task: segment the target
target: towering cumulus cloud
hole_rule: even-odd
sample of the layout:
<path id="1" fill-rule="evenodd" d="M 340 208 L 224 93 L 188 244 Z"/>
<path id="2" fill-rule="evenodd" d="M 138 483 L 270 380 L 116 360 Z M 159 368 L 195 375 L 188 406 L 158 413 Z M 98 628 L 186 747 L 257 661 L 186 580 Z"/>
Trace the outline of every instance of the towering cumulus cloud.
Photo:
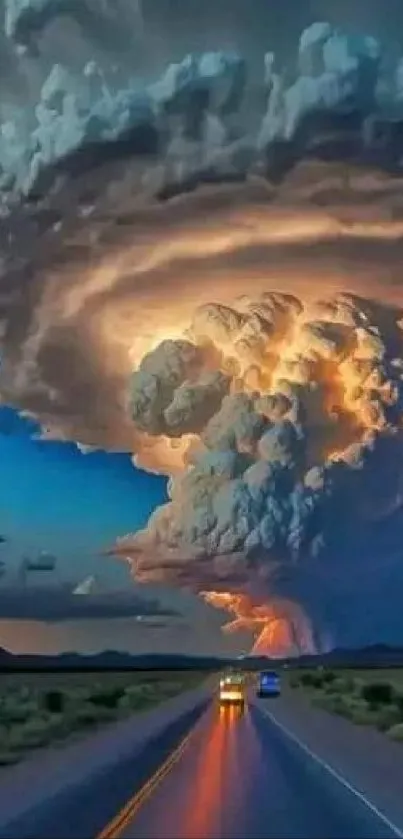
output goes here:
<path id="1" fill-rule="evenodd" d="M 347 35 L 322 22 L 303 32 L 298 49 L 296 78 L 270 53 L 261 56 L 260 111 L 252 114 L 254 99 L 245 60 L 232 52 L 188 56 L 154 81 L 129 80 L 124 89 L 114 90 L 105 72 L 90 61 L 80 81 L 57 64 L 44 84 L 37 107 L 2 125 L 0 140 L 0 188 L 3 212 L 0 305 L 2 356 L 0 387 L 3 400 L 40 419 L 44 437 L 75 440 L 81 446 L 130 451 L 137 466 L 169 476 L 169 502 L 154 512 L 144 530 L 121 538 L 109 551 L 130 561 L 135 579 L 187 588 L 234 616 L 226 630 L 249 629 L 256 635 L 255 650 L 278 654 L 314 650 L 332 643 L 364 643 L 375 636 L 390 640 L 401 629 L 398 596 L 402 584 L 403 492 L 402 170 L 403 152 L 401 61 L 381 62 L 381 48 L 372 37 Z M 54 6 L 43 2 L 42 31 Z M 16 39 L 26 17 L 22 15 L 8 38 Z"/>
<path id="2" fill-rule="evenodd" d="M 130 558 L 137 579 L 187 586 L 203 594 L 210 603 L 232 608 L 237 617 L 236 626 L 263 627 L 259 650 L 265 638 L 270 649 L 293 647 L 298 637 L 301 648 L 309 651 L 316 646 L 314 629 L 302 615 L 302 605 L 284 605 L 285 593 L 299 601 L 308 579 L 329 562 L 329 578 L 347 573 L 338 556 L 352 547 L 343 543 L 363 536 L 372 521 L 388 515 L 399 497 L 403 475 L 402 422 L 403 402 L 403 337 L 399 310 L 345 294 L 306 304 L 293 295 L 266 291 L 257 298 L 242 297 L 233 307 L 210 303 L 197 308 L 183 339 L 165 341 L 145 356 L 131 380 L 130 408 L 136 426 L 149 434 L 187 442 L 181 449 L 183 469 L 169 482 L 170 502 L 154 512 L 145 530 L 121 540 L 115 550 Z"/>

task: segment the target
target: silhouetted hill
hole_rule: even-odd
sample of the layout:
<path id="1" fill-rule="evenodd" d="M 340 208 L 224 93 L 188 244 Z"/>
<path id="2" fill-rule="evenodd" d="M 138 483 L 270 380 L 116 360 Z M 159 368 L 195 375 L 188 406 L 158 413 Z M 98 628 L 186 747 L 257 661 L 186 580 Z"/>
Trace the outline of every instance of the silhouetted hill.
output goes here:
<path id="1" fill-rule="evenodd" d="M 360 667 L 367 668 L 403 666 L 403 647 L 392 647 L 382 644 L 377 644 L 359 649 L 349 649 L 337 648 L 325 654 L 318 656 L 302 656 L 298 661 L 298 666 L 317 666 L 321 664 L 328 666 L 349 667 Z"/>
<path id="2" fill-rule="evenodd" d="M 0 647 L 0 672 L 17 671 L 59 671 L 158 670 L 217 670 L 227 666 L 239 667 L 245 670 L 254 671 L 286 665 L 290 667 L 315 667 L 319 666 L 346 667 L 403 667 L 403 647 L 391 647 L 380 644 L 360 649 L 335 649 L 328 653 L 320 655 L 307 655 L 297 658 L 278 660 L 263 656 L 247 656 L 240 658 L 226 658 L 210 656 L 195 656 L 175 654 L 149 654 L 136 656 L 115 651 L 105 651 L 96 655 L 82 655 L 75 653 L 69 653 L 51 656 L 47 655 L 15 655 Z"/>
<path id="3" fill-rule="evenodd" d="M 37 671 L 60 670 L 132 670 L 195 670 L 200 669 L 204 670 L 217 669 L 226 664 L 226 660 L 215 657 L 204 657 L 175 654 L 170 655 L 152 654 L 136 656 L 115 651 L 105 651 L 96 655 L 82 655 L 74 653 L 68 653 L 54 656 L 44 655 L 14 655 L 0 647 L 0 671 L 26 671 L 33 670 Z"/>
<path id="4" fill-rule="evenodd" d="M 290 667 L 313 667 L 322 666 L 351 668 L 403 667 L 403 647 L 391 647 L 382 643 L 358 649 L 336 648 L 328 653 L 317 655 L 303 655 L 298 658 L 284 659 L 273 663 L 281 666 L 285 664 Z M 267 667 L 270 659 L 263 657 L 248 657 L 243 660 L 242 665 L 246 669 L 258 670 Z"/>

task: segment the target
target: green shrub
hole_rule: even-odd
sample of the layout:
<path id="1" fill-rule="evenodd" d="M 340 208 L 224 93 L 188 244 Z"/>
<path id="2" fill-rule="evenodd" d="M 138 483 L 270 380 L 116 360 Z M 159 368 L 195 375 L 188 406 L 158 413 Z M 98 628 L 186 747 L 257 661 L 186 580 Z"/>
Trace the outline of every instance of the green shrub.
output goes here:
<path id="1" fill-rule="evenodd" d="M 46 718 L 32 718 L 22 726 L 19 733 L 21 738 L 21 747 L 29 749 L 39 747 L 47 744 L 51 738 L 51 732 L 49 722 Z"/>
<path id="2" fill-rule="evenodd" d="M 124 688 L 115 688 L 117 689 L 95 693 L 94 693 L 89 696 L 89 700 L 93 705 L 102 707 L 107 708 L 113 709 L 117 707 L 124 694 Z"/>
<path id="3" fill-rule="evenodd" d="M 350 694 L 354 693 L 355 687 L 355 683 L 351 676 L 339 676 L 334 679 L 332 685 L 334 691 L 339 693 L 346 694 Z"/>
<path id="4" fill-rule="evenodd" d="M 0 713 L 0 718 L 1 724 L 7 727 L 11 727 L 15 725 L 22 724 L 28 719 L 30 715 L 22 709 L 15 708 L 15 709 L 9 711 L 9 712 L 2 709 Z"/>
<path id="5" fill-rule="evenodd" d="M 394 698 L 394 702 L 397 706 L 398 707 L 403 719 L 403 694 L 399 693 L 396 693 Z"/>
<path id="6" fill-rule="evenodd" d="M 18 689 L 18 696 L 21 702 L 26 702 L 32 701 L 33 697 L 32 691 L 29 687 L 25 686 L 22 687 Z"/>
<path id="7" fill-rule="evenodd" d="M 19 751 L 24 750 L 24 746 L 23 725 L 17 727 L 13 727 L 8 730 L 6 736 L 3 740 L 1 745 L 4 750 L 9 751 Z"/>
<path id="8" fill-rule="evenodd" d="M 176 681 L 163 681 L 158 686 L 157 691 L 153 691 L 153 693 L 161 694 L 171 696 L 176 695 L 183 686 L 180 682 Z"/>
<path id="9" fill-rule="evenodd" d="M 367 704 L 352 695 L 346 695 L 334 692 L 327 691 L 316 694 L 312 699 L 313 704 L 326 710 L 352 720 L 360 724 L 366 724 L 373 721 L 373 713 L 371 717 Z"/>
<path id="10" fill-rule="evenodd" d="M 344 715 L 346 711 L 346 706 L 344 701 L 342 697 L 337 694 L 331 694 L 319 693 L 312 698 L 312 703 L 315 705 L 331 712 Z"/>
<path id="11" fill-rule="evenodd" d="M 358 712 L 359 710 L 356 704 L 351 702 L 345 697 L 340 697 L 340 701 L 337 707 L 337 712 L 339 715 L 351 720 L 354 714 Z"/>
<path id="12" fill-rule="evenodd" d="M 312 682 L 313 674 L 310 672 L 305 672 L 300 675 L 300 681 L 301 685 L 306 686 L 312 686 Z"/>
<path id="13" fill-rule="evenodd" d="M 361 703 L 359 702 L 352 706 L 351 710 L 350 719 L 354 724 L 363 726 L 368 725 L 374 725 L 375 716 L 374 712 L 369 708 L 368 704 L 362 701 Z"/>
<path id="14" fill-rule="evenodd" d="M 386 682 L 369 682 L 361 687 L 361 695 L 368 704 L 373 707 L 378 707 L 379 705 L 390 704 L 394 697 L 394 693 L 392 685 Z"/>
<path id="15" fill-rule="evenodd" d="M 87 707 L 83 707 L 79 708 L 74 716 L 71 720 L 72 730 L 78 726 L 81 727 L 90 727 L 95 726 L 102 722 L 108 722 L 114 719 L 116 715 L 113 709 L 102 706 L 95 706 L 91 707 L 90 705 Z"/>
<path id="16" fill-rule="evenodd" d="M 24 701 L 18 702 L 15 697 L 7 696 L 0 704 L 0 723 L 7 726 L 24 723 L 28 719 L 34 714 L 37 713 L 38 707 L 34 701 Z"/>
<path id="17" fill-rule="evenodd" d="M 322 674 L 322 681 L 324 685 L 328 685 L 332 684 L 335 680 L 336 678 L 336 674 L 331 670 L 324 670 Z"/>
<path id="18" fill-rule="evenodd" d="M 316 673 L 307 671 L 309 672 L 302 673 L 300 677 L 300 681 L 303 686 L 317 688 L 317 689 L 321 687 L 323 682 L 323 675 L 319 672 Z"/>
<path id="19" fill-rule="evenodd" d="M 122 711 L 137 710 L 143 707 L 147 707 L 149 705 L 149 701 L 139 693 L 132 692 L 134 693 L 125 693 L 119 701 L 119 707 Z"/>
<path id="20" fill-rule="evenodd" d="M 388 704 L 378 708 L 376 712 L 376 726 L 381 731 L 386 731 L 397 724 L 403 722 L 402 714 L 398 706 L 394 704 Z"/>
<path id="21" fill-rule="evenodd" d="M 397 741 L 403 742 L 403 722 L 401 722 L 391 727 L 387 732 L 388 736 Z"/>
<path id="22" fill-rule="evenodd" d="M 2 746 L 0 748 L 0 766 L 9 766 L 14 764 L 19 761 L 21 756 L 19 752 L 12 749 L 8 749 Z"/>
<path id="23" fill-rule="evenodd" d="M 139 711 L 150 707 L 159 701 L 163 701 L 167 698 L 177 693 L 176 689 L 174 693 L 168 688 L 167 692 L 158 690 L 156 686 L 144 691 L 141 686 L 132 686 L 127 688 L 119 701 L 119 708 L 124 711 L 131 710 Z"/>
<path id="24" fill-rule="evenodd" d="M 353 681 L 354 685 L 353 692 L 357 697 L 362 698 L 362 690 L 363 686 L 367 683 L 363 680 L 358 678 L 354 678 Z"/>
<path id="25" fill-rule="evenodd" d="M 333 682 L 329 682 L 331 683 L 324 683 L 323 688 L 324 693 L 329 694 L 333 694 L 337 693 L 337 691 Z"/>
<path id="26" fill-rule="evenodd" d="M 58 690 L 52 690 L 46 692 L 43 696 L 43 705 L 46 710 L 51 713 L 60 713 L 63 711 L 65 704 L 65 697 L 62 691 Z"/>

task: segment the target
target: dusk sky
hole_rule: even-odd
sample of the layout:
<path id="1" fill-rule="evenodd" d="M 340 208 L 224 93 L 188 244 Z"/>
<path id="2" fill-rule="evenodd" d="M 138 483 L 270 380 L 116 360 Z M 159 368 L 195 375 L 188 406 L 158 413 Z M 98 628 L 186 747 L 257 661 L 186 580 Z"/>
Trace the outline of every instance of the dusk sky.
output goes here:
<path id="1" fill-rule="evenodd" d="M 17 14 L 0 33 L 0 243 L 0 530 L 0 645 L 19 651 L 103 650 L 217 652 L 253 649 L 280 655 L 403 638 L 403 620 L 395 599 L 403 581 L 403 316 L 402 299 L 403 207 L 403 45 L 397 38 L 402 1 L 284 0 L 281 16 L 277 1 L 147 0 L 89 6 L 89 15 L 59 17 L 60 5 L 46 0 L 40 16 Z M 55 568 L 33 571 L 34 562 L 49 563 Z"/>
<path id="2" fill-rule="evenodd" d="M 7 539 L 7 554 L 11 556 L 13 562 L 26 551 L 31 552 L 42 550 L 54 552 L 63 559 L 60 571 L 61 579 L 79 582 L 96 568 L 101 575 L 122 580 L 121 563 L 97 557 L 119 534 L 143 526 L 154 507 L 166 498 L 166 481 L 161 477 L 141 472 L 134 467 L 128 454 L 109 454 L 99 451 L 84 454 L 73 444 L 34 439 L 38 431 L 34 423 L 19 417 L 12 409 L 2 408 L 0 412 L 0 455 L 3 480 L 0 488 L 3 529 Z"/>

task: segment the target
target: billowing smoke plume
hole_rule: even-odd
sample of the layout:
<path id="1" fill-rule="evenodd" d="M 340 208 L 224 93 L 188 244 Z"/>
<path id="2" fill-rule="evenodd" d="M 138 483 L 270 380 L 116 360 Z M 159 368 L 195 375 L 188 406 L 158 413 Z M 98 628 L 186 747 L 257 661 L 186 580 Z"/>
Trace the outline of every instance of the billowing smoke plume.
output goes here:
<path id="1" fill-rule="evenodd" d="M 401 425 L 403 412 L 403 334 L 398 310 L 345 294 L 306 305 L 293 295 L 266 292 L 257 299 L 242 298 L 232 307 L 210 303 L 197 309 L 183 339 L 165 341 L 145 356 L 132 378 L 129 401 L 134 422 L 144 432 L 182 442 L 183 471 L 171 478 L 169 488 L 170 502 L 154 512 L 146 529 L 120 541 L 115 551 L 129 558 L 137 581 L 166 582 L 202 592 L 224 593 L 223 603 L 230 603 L 242 625 L 266 625 L 262 639 L 275 639 L 275 627 L 284 640 L 279 646 L 293 648 L 292 633 L 300 625 L 300 649 L 310 650 L 315 642 L 296 606 L 293 621 L 291 605 L 279 615 L 275 599 L 282 592 L 295 596 L 315 569 L 327 561 L 329 578 L 338 570 L 331 561 L 375 520 L 387 516 L 400 499 L 403 488 L 403 454 Z M 233 600 L 227 593 L 239 592 L 248 596 Z M 210 603 L 220 602 L 219 594 L 207 595 Z"/>

